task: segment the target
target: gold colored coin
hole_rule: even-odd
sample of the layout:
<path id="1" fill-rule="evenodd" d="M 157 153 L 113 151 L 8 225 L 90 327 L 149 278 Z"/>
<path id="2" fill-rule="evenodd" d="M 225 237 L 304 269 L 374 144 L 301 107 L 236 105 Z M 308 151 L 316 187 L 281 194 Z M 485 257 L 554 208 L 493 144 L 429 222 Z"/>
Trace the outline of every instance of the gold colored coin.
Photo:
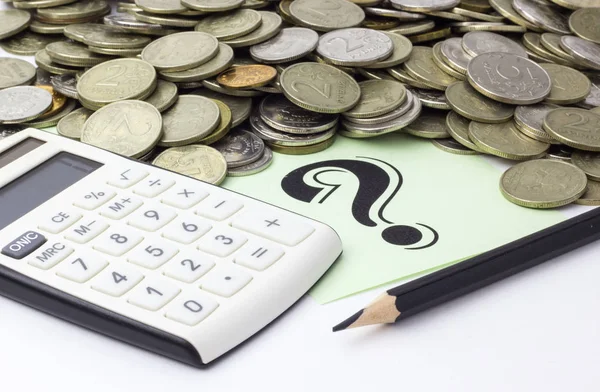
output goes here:
<path id="1" fill-rule="evenodd" d="M 461 0 L 460 5 L 462 8 L 473 11 L 482 13 L 485 12 L 489 12 L 492 8 L 488 0 Z"/>
<path id="2" fill-rule="evenodd" d="M 553 110 L 547 114 L 544 120 L 543 125 L 544 130 L 553 137 L 562 143 L 580 150 L 591 151 L 600 151 L 600 115 L 591 111 L 579 108 L 560 108 Z"/>
<path id="3" fill-rule="evenodd" d="M 480 153 L 476 151 L 470 149 L 459 143 L 453 139 L 432 139 L 431 141 L 434 146 L 443 151 L 457 155 L 479 155 Z"/>
<path id="4" fill-rule="evenodd" d="M 524 33 L 528 30 L 524 27 L 520 26 L 503 24 L 495 22 L 479 22 L 475 23 L 467 22 L 466 21 L 467 25 L 459 26 L 453 28 L 453 32 L 458 33 L 464 33 L 474 31 L 504 32 L 509 33 Z"/>
<path id="5" fill-rule="evenodd" d="M 87 120 L 94 112 L 90 110 L 85 108 L 80 108 L 70 113 L 59 121 L 57 125 L 57 132 L 61 135 L 70 138 L 80 140 L 84 125 Z"/>
<path id="6" fill-rule="evenodd" d="M 322 142 L 316 144 L 304 146 L 284 146 L 268 143 L 267 144 L 271 149 L 272 151 L 288 155 L 306 155 L 321 152 L 332 146 L 335 140 L 335 136 L 334 136 Z"/>
<path id="7" fill-rule="evenodd" d="M 543 32 L 542 28 L 530 22 L 522 17 L 512 6 L 512 0 L 489 0 L 490 5 L 501 15 L 511 21 L 511 22 L 524 27 L 529 30 L 536 32 Z"/>
<path id="8" fill-rule="evenodd" d="M 600 154 L 598 153 L 575 150 L 571 156 L 572 163 L 584 171 L 589 178 L 593 180 L 600 181 Z"/>
<path id="9" fill-rule="evenodd" d="M 433 58 L 433 49 L 428 47 L 419 46 L 415 46 L 412 51 L 411 56 L 403 65 L 410 76 L 427 85 L 439 90 L 444 90 L 450 85 L 458 81 L 459 80 L 449 75 L 440 69 L 436 64 Z"/>
<path id="10" fill-rule="evenodd" d="M 200 145 L 185 146 L 169 148 L 160 154 L 153 160 L 152 164 L 157 166 L 213 184 L 218 185 L 225 179 L 227 171 L 227 163 L 222 154 L 215 149 L 211 147 Z"/>
<path id="11" fill-rule="evenodd" d="M 541 159 L 521 163 L 510 168 L 502 176 L 500 182 L 500 189 L 505 198 L 515 204 L 525 207 L 543 209 L 559 207 L 573 202 L 583 195 L 587 187 L 587 179 L 584 171 L 569 163 L 552 159 Z"/>
<path id="12" fill-rule="evenodd" d="M 596 181 L 588 180 L 586 192 L 583 195 L 583 196 L 575 201 L 575 204 L 590 206 L 600 206 L 600 182 Z"/>
<path id="13" fill-rule="evenodd" d="M 433 50 L 433 59 L 436 65 L 443 71 L 449 75 L 459 80 L 465 80 L 466 76 L 462 73 L 457 71 L 448 64 L 443 57 L 441 47 L 443 43 L 439 42 L 434 45 Z"/>
<path id="14" fill-rule="evenodd" d="M 553 33 L 543 33 L 540 37 L 540 42 L 543 48 L 552 53 L 556 55 L 573 64 L 577 64 L 577 60 L 571 55 L 562 49 L 560 43 L 561 39 L 561 35 Z"/>
<path id="15" fill-rule="evenodd" d="M 462 116 L 475 121 L 487 123 L 502 123 L 512 119 L 514 112 L 514 106 L 498 102 L 486 97 L 479 93 L 467 82 L 464 81 L 453 84 L 447 88 L 445 92 L 446 100 L 452 109 Z"/>
<path id="16" fill-rule="evenodd" d="M 450 111 L 446 118 L 446 122 L 447 130 L 454 140 L 471 150 L 478 152 L 482 152 L 470 139 L 468 133 L 469 128 L 470 120 L 466 118 L 461 116 L 454 111 Z"/>
<path id="17" fill-rule="evenodd" d="M 271 66 L 263 65 L 244 65 L 240 66 L 235 66 L 220 74 L 217 78 L 217 82 L 224 87 L 238 89 L 252 88 L 264 86 L 274 80 L 277 75 L 277 70 Z"/>
<path id="18" fill-rule="evenodd" d="M 543 157 L 551 145 L 533 139 L 526 136 L 519 131 L 513 121 L 497 124 L 488 124 L 472 121 L 469 127 L 469 137 L 477 146 L 481 150 L 489 154 L 512 160 L 528 160 Z"/>
<path id="19" fill-rule="evenodd" d="M 430 20 L 423 20 L 419 21 L 407 23 L 404 23 L 395 28 L 390 30 L 391 33 L 404 35 L 405 36 L 427 32 L 431 30 L 435 27 L 435 22 Z"/>
<path id="20" fill-rule="evenodd" d="M 562 105 L 567 105 L 579 102 L 585 99 L 591 91 L 591 83 L 587 76 L 580 72 L 569 67 L 561 65 L 544 63 L 539 65 L 549 74 L 551 81 L 551 90 L 550 95 L 545 98 L 546 102 Z"/>
<path id="21" fill-rule="evenodd" d="M 361 26 L 375 30 L 389 30 L 394 28 L 400 25 L 400 23 L 397 19 L 373 16 L 369 16 L 362 22 Z"/>
<path id="22" fill-rule="evenodd" d="M 545 62 L 553 62 L 557 64 L 568 66 L 572 66 L 572 63 L 564 58 L 557 55 L 547 50 L 542 46 L 541 41 L 541 35 L 536 33 L 532 33 L 528 32 L 523 35 L 522 40 L 523 45 L 532 52 L 545 59 Z"/>
<path id="23" fill-rule="evenodd" d="M 441 28 L 437 30 L 430 31 L 420 34 L 415 35 L 411 35 L 407 38 L 414 44 L 431 41 L 436 40 L 450 36 L 452 32 L 450 27 L 446 28 Z"/>
<path id="24" fill-rule="evenodd" d="M 197 142 L 198 144 L 209 145 L 215 143 L 223 138 L 230 130 L 232 126 L 232 112 L 228 105 L 219 100 L 214 99 L 212 100 L 216 103 L 220 110 L 220 120 L 219 124 L 214 132 L 202 139 Z"/>
<path id="25" fill-rule="evenodd" d="M 569 20 L 569 26 L 571 31 L 576 35 L 584 39 L 595 43 L 600 44 L 600 29 L 598 28 L 600 24 L 600 8 L 581 8 L 570 15 Z"/>
<path id="26" fill-rule="evenodd" d="M 52 96 L 52 106 L 43 114 L 37 120 L 45 119 L 50 117 L 57 113 L 66 105 L 67 99 L 64 95 L 54 90 L 53 86 L 43 85 L 35 86 L 49 92 Z"/>
<path id="27" fill-rule="evenodd" d="M 446 125 L 446 112 L 428 108 L 424 108 L 419 116 L 415 121 L 403 128 L 403 132 L 422 138 L 433 139 L 437 139 L 450 138 L 451 136 Z"/>

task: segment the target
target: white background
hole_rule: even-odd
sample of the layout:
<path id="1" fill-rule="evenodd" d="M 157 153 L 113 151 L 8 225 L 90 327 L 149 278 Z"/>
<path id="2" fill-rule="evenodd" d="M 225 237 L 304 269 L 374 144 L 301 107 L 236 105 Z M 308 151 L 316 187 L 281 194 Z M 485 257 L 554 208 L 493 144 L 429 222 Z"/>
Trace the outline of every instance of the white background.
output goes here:
<path id="1" fill-rule="evenodd" d="M 368 327 L 333 334 L 331 327 L 367 304 L 384 289 L 377 289 L 323 306 L 306 297 L 268 328 L 208 368 L 199 370 L 102 336 L 0 297 L 0 391 L 88 392 L 103 391 L 246 391 L 377 391 L 381 390 L 486 392 L 503 391 L 597 391 L 600 386 L 600 242 L 578 250 L 467 296 L 409 319 L 397 325 Z M 571 217 L 588 209 L 572 206 L 564 210 Z"/>

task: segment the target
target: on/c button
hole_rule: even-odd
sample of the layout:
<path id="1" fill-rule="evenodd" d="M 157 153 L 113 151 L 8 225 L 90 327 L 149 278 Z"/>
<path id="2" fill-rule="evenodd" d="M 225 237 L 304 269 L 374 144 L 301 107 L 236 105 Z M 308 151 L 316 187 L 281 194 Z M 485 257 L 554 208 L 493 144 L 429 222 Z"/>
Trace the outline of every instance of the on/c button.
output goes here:
<path id="1" fill-rule="evenodd" d="M 47 240 L 44 236 L 34 231 L 27 231 L 4 247 L 1 252 L 2 254 L 15 259 L 22 259 L 30 254 L 46 242 Z"/>

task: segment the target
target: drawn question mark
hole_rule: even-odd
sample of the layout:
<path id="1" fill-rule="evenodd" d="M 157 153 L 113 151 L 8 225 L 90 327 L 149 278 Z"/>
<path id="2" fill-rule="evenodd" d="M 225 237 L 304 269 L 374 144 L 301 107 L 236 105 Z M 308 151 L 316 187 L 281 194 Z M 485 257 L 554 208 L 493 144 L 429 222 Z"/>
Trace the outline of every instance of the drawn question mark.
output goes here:
<path id="1" fill-rule="evenodd" d="M 378 219 L 390 225 L 382 231 L 381 236 L 387 242 L 394 245 L 405 246 L 407 250 L 416 250 L 428 248 L 436 244 L 439 239 L 439 234 L 430 226 L 420 223 L 415 224 L 432 232 L 433 240 L 427 244 L 414 247 L 408 247 L 419 243 L 423 238 L 423 232 L 417 227 L 405 225 L 396 225 L 384 216 L 385 209 L 401 188 L 403 181 L 401 173 L 393 166 L 378 159 L 366 157 L 356 157 L 360 159 L 349 159 L 331 160 L 313 163 L 296 169 L 289 173 L 282 179 L 281 186 L 285 193 L 297 200 L 308 203 L 314 202 L 316 197 L 326 189 L 329 189 L 317 202 L 322 205 L 328 198 L 342 186 L 338 183 L 330 183 L 323 181 L 320 177 L 325 173 L 337 172 L 354 174 L 360 183 L 351 207 L 351 212 L 355 220 L 362 225 L 375 228 L 378 224 L 370 218 L 370 212 L 376 202 L 382 198 L 386 193 L 390 193 L 377 212 Z M 306 183 L 304 179 L 307 174 L 312 172 L 312 181 L 321 186 L 313 186 Z M 386 165 L 397 177 L 393 179 L 380 165 Z"/>

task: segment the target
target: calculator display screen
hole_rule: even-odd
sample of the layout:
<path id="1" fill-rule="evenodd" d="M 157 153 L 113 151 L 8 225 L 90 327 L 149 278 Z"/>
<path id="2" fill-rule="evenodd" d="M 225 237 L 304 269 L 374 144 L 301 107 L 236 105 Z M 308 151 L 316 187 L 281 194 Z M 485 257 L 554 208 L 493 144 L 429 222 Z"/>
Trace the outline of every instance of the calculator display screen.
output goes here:
<path id="1" fill-rule="evenodd" d="M 61 152 L 26 173 L 0 188 L 0 230 L 5 227 L 85 177 L 103 165 L 102 164 L 67 152 Z"/>

